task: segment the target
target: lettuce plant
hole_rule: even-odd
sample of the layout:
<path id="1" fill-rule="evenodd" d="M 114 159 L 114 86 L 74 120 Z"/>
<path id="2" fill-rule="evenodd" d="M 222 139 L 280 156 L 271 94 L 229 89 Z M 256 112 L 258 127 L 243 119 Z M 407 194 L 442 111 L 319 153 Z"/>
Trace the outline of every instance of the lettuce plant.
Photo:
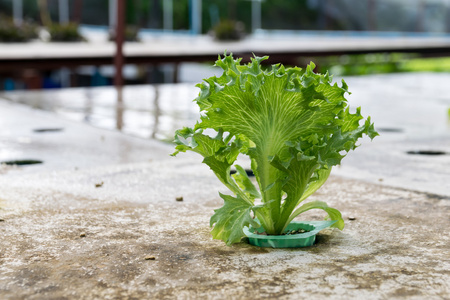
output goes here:
<path id="1" fill-rule="evenodd" d="M 200 89 L 199 96 L 195 100 L 202 112 L 201 119 L 193 129 L 186 127 L 175 132 L 176 152 L 172 155 L 189 150 L 204 156 L 203 163 L 208 165 L 222 183 L 231 191 L 231 195 L 219 194 L 225 204 L 214 212 L 210 222 L 213 238 L 225 241 L 228 245 L 238 242 L 244 236 L 243 227 L 250 225 L 254 227 L 262 226 L 267 234 L 278 236 L 297 215 L 312 209 L 321 209 L 328 213 L 328 218 L 337 221 L 334 226 L 342 230 L 345 225 L 340 212 L 321 201 L 303 202 L 327 181 L 333 166 L 338 165 L 349 151 L 355 149 L 357 140 L 367 134 L 372 140 L 377 134 L 369 118 L 360 123 L 363 118 L 358 107 L 355 113 L 350 113 L 344 94 L 348 92 L 346 83 L 342 80 L 342 87 L 331 83 L 331 76 L 313 73 L 314 63 L 310 64 L 304 73 L 300 68 L 286 68 L 278 63 L 265 70 L 261 67 L 261 62 L 269 57 L 254 57 L 249 64 L 241 65 L 240 60 L 226 54 L 215 63 L 224 70 L 220 77 L 212 77 L 197 85 Z M 235 164 L 236 173 L 230 176 L 230 169 L 240 154 L 249 156 L 258 187 L 256 187 L 241 166 Z M 206 134 L 206 129 L 215 131 L 215 137 Z"/>

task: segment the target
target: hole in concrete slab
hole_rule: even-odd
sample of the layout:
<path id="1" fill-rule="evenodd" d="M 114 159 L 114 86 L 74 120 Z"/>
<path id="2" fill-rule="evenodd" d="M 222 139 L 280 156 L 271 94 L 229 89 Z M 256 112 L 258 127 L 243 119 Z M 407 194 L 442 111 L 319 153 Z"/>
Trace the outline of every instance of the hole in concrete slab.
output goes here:
<path id="1" fill-rule="evenodd" d="M 55 132 L 60 132 L 64 130 L 63 128 L 37 128 L 32 131 L 36 133 Z"/>
<path id="2" fill-rule="evenodd" d="M 431 156 L 442 155 L 446 155 L 447 153 L 442 151 L 428 150 L 415 150 L 413 151 L 408 151 L 405 153 L 412 155 L 427 155 Z"/>
<path id="3" fill-rule="evenodd" d="M 252 170 L 248 169 L 245 169 L 245 171 L 247 175 L 248 176 L 250 177 L 255 176 Z M 230 170 L 230 174 L 234 174 L 238 172 L 235 170 Z"/>
<path id="4" fill-rule="evenodd" d="M 383 127 L 385 128 L 381 127 L 383 128 L 377 128 L 375 129 L 379 132 L 392 133 L 401 133 L 405 131 L 401 128 L 397 128 Z"/>
<path id="5" fill-rule="evenodd" d="M 38 164 L 42 164 L 43 162 L 43 161 L 31 159 L 25 159 L 23 160 L 18 160 L 2 161 L 0 164 L 11 165 L 27 165 Z"/>

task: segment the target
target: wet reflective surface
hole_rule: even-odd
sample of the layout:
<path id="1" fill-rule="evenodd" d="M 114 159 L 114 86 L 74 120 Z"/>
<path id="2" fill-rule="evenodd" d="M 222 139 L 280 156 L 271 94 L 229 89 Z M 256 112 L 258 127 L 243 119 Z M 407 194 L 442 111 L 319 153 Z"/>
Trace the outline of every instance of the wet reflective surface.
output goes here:
<path id="1" fill-rule="evenodd" d="M 350 105 L 354 107 L 362 106 L 361 112 L 363 116 L 370 115 L 381 135 L 379 139 L 396 141 L 434 138 L 450 137 L 450 116 L 447 112 L 450 108 L 450 98 L 448 82 L 450 82 L 450 74 L 444 73 L 398 73 L 400 74 L 376 75 L 349 77 L 345 79 L 352 94 L 348 97 Z"/>
<path id="2" fill-rule="evenodd" d="M 194 83 L 183 83 L 181 84 L 146 85 L 127 86 L 118 91 L 113 87 L 72 88 L 68 89 L 31 91 L 17 91 L 0 93 L 0 97 L 35 108 L 53 112 L 70 120 L 86 122 L 96 127 L 122 131 L 123 133 L 143 138 L 154 138 L 160 140 L 172 140 L 174 131 L 185 126 L 193 126 L 199 117 L 198 107 L 192 101 L 197 97 L 199 90 Z M 409 73 L 407 74 L 397 74 L 351 77 L 346 78 L 351 95 L 347 96 L 351 107 L 362 106 L 362 116 L 370 115 L 381 135 L 379 139 L 388 140 L 412 140 L 410 139 L 450 136 L 450 121 L 448 113 L 450 106 L 450 97 L 447 90 L 447 84 L 450 80 L 450 74 L 417 74 Z M 57 128 L 41 128 L 49 130 Z M 338 77 L 335 82 L 341 82 Z"/>
<path id="3" fill-rule="evenodd" d="M 53 112 L 70 120 L 86 122 L 97 127 L 113 130 L 119 130 L 127 134 L 143 138 L 155 138 L 161 140 L 171 140 L 175 130 L 186 126 L 193 126 L 199 115 L 199 111 L 196 105 L 192 101 L 198 94 L 198 89 L 192 84 L 168 84 L 164 85 L 127 86 L 118 91 L 113 87 L 77 88 L 55 90 L 25 91 L 11 92 L 0 94 L 1 97 L 39 109 Z M 55 130 L 58 128 L 36 128 L 40 130 Z"/>
<path id="4" fill-rule="evenodd" d="M 449 73 L 408 73 L 404 74 L 374 75 L 355 77 L 346 77 L 351 95 L 347 96 L 352 110 L 361 105 L 363 116 L 371 116 L 380 134 L 372 143 L 368 138 L 361 141 L 363 145 L 344 159 L 341 166 L 333 169 L 333 174 L 401 187 L 441 194 L 450 195 L 450 188 L 447 183 L 449 177 L 450 155 L 412 155 L 407 153 L 450 153 L 450 97 L 448 91 Z M 9 99 L 5 104 L 13 102 L 22 103 L 30 107 L 53 112 L 60 121 L 75 120 L 74 124 L 87 123 L 94 126 L 142 138 L 141 142 L 156 142 L 153 140 L 172 141 L 175 130 L 187 126 L 193 126 L 199 118 L 199 110 L 193 101 L 199 93 L 194 83 L 182 84 L 127 86 L 120 92 L 111 87 L 79 88 L 71 89 L 0 93 L 0 98 Z M 68 139 L 75 139 L 86 151 L 111 150 L 101 141 L 97 144 L 95 136 L 87 140 L 82 133 L 71 137 L 67 125 L 63 126 L 57 122 L 44 122 L 36 123 L 25 115 L 21 115 L 17 106 L 14 122 L 33 132 L 16 137 L 17 143 L 13 146 L 0 147 L 1 160 L 38 159 L 45 161 L 44 166 L 53 167 L 67 163 L 61 160 L 51 165 L 55 155 L 43 156 L 32 156 L 36 139 L 41 140 L 44 136 L 48 138 L 57 134 L 64 135 Z M 125 161 L 135 160 L 139 157 L 147 157 L 147 151 L 143 144 L 142 152 L 135 145 L 126 148 L 121 143 L 118 148 Z M 168 149 L 161 149 L 164 157 L 169 155 L 174 148 L 167 144 Z M 61 141 L 56 139 L 52 145 L 56 149 L 61 146 Z M 46 149 L 50 147 L 47 140 L 42 140 L 42 147 Z M 130 148 L 139 150 L 131 155 Z M 82 161 L 91 156 L 83 154 Z M 54 131 L 59 128 L 65 128 L 63 132 Z M 56 151 L 57 157 L 61 157 L 60 151 Z M 100 155 L 94 159 L 100 159 L 104 156 Z M 126 139 L 123 134 L 119 139 Z M 4 143 L 11 143 L 10 138 Z"/>

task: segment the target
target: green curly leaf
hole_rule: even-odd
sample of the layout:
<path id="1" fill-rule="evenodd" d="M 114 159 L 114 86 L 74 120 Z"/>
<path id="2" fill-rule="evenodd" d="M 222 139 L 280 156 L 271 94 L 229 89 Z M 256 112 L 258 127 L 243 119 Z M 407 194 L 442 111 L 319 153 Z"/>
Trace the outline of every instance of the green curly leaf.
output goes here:
<path id="1" fill-rule="evenodd" d="M 325 183 L 333 166 L 339 165 L 348 152 L 356 148 L 358 139 L 365 135 L 373 138 L 378 135 L 369 117 L 364 120 L 358 107 L 355 113 L 351 113 L 344 95 L 349 92 L 347 84 L 343 80 L 341 86 L 332 82 L 332 77 L 327 74 L 318 74 L 313 71 L 315 66 L 312 62 L 304 72 L 299 68 L 286 68 L 278 63 L 267 68 L 261 65 L 268 57 L 254 57 L 249 64 L 241 64 L 241 60 L 226 54 L 215 62 L 224 71 L 220 77 L 212 77 L 199 84 L 200 92 L 195 100 L 202 111 L 201 119 L 193 129 L 184 128 L 175 134 L 176 152 L 193 151 L 205 156 L 204 161 L 224 184 L 236 195 L 235 200 L 228 199 L 218 215 L 238 214 L 234 217 L 229 215 L 228 224 L 224 223 L 225 218 L 212 217 L 212 223 L 219 228 L 213 230 L 215 237 L 222 237 L 228 243 L 237 241 L 242 232 L 241 224 L 249 221 L 248 217 L 253 206 L 255 198 L 260 198 L 262 203 L 261 207 L 253 211 L 268 234 L 280 234 L 296 213 L 310 207 L 308 203 L 296 208 L 309 196 Z M 252 168 L 259 188 L 256 188 L 240 167 L 236 166 L 237 173 L 232 178 L 229 174 L 231 168 L 239 154 L 250 156 Z M 310 202 L 325 210 L 333 217 L 338 218 L 338 211 L 316 202 Z M 214 139 L 201 133 L 205 129 L 212 129 L 219 133 Z M 238 203 L 244 205 L 238 209 L 234 209 Z M 344 227 L 338 221 L 338 228 Z"/>
<path id="2" fill-rule="evenodd" d="M 224 200 L 224 206 L 216 210 L 210 221 L 210 226 L 215 226 L 211 232 L 214 239 L 220 239 L 226 242 L 227 246 L 233 243 L 239 242 L 244 235 L 243 228 L 250 225 L 257 227 L 261 226 L 252 218 L 251 213 L 253 206 L 238 196 L 234 197 L 228 195 L 224 195 L 219 193 L 221 198 Z"/>

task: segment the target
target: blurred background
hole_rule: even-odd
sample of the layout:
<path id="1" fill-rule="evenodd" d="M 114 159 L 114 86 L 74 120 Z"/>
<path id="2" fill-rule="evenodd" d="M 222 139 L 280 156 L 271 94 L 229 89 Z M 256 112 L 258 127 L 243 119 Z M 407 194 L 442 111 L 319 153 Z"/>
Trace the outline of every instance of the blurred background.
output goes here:
<path id="1" fill-rule="evenodd" d="M 256 41 L 279 39 L 280 47 L 295 39 L 311 37 L 335 38 L 350 37 L 368 38 L 372 37 L 389 37 L 393 40 L 400 37 L 447 37 L 450 30 L 450 0 L 445 0 L 163 0 L 124 0 L 125 42 L 139 44 L 134 47 L 151 49 L 158 42 L 170 40 L 174 43 L 183 40 L 192 44 L 225 42 L 242 43 L 247 42 L 247 52 L 252 52 L 251 42 Z M 115 72 L 112 60 L 112 54 L 117 22 L 117 0 L 0 0 L 0 90 L 43 89 L 70 87 L 105 86 L 112 85 Z M 352 51 L 322 55 L 298 55 L 283 62 L 302 66 L 313 59 L 318 66 L 318 71 L 329 70 L 336 75 L 356 75 L 380 73 L 419 71 L 446 71 L 450 66 L 450 60 L 442 56 L 424 59 L 423 51 L 370 51 L 366 53 L 351 55 Z M 227 44 L 223 44 L 222 51 L 204 56 L 188 57 L 172 60 L 155 57 L 135 63 L 127 63 L 123 72 L 126 84 L 197 82 L 212 72 L 208 67 L 216 56 L 226 49 Z M 82 44 L 71 50 L 83 49 L 83 53 L 70 55 L 71 63 L 38 64 L 34 61 L 20 68 L 18 61 L 6 66 L 7 61 L 21 50 L 26 57 L 49 52 L 35 43 L 53 45 L 50 51 L 70 52 L 67 46 L 60 46 L 62 42 L 77 42 Z M 105 50 L 110 58 L 101 60 L 95 52 Z M 98 60 L 79 59 L 90 55 Z M 25 45 L 33 45 L 26 54 Z M 16 48 L 5 47 L 13 42 Z"/>
<path id="2" fill-rule="evenodd" d="M 193 102 L 200 90 L 194 85 L 209 77 L 222 74 L 214 65 L 216 58 L 227 50 L 247 63 L 253 55 L 270 55 L 263 68 L 275 63 L 304 68 L 311 61 L 315 62 L 315 72 L 330 72 L 335 82 L 345 79 L 352 94 L 346 96 L 352 109 L 362 105 L 362 115 L 372 117 L 380 136 L 372 144 L 365 140 L 366 145 L 346 159 L 345 165 L 333 171 L 343 175 L 414 189 L 450 194 L 447 182 L 450 159 L 450 99 L 448 87 L 450 80 L 450 0 L 54 0 L 0 0 L 0 106 L 20 110 L 25 105 L 31 108 L 51 112 L 56 118 L 79 122 L 141 138 L 172 142 L 175 130 L 187 126 L 194 126 L 199 116 L 199 107 Z M 0 110 L 3 115 L 0 119 L 0 141 L 5 145 L 0 153 L 0 162 L 16 160 L 31 151 L 33 143 L 41 141 L 41 137 L 64 137 L 72 128 L 57 127 L 57 122 L 50 121 L 41 129 L 25 117 L 12 125 L 6 121 L 7 111 Z M 13 152 L 8 144 L 15 140 L 18 145 Z"/>

